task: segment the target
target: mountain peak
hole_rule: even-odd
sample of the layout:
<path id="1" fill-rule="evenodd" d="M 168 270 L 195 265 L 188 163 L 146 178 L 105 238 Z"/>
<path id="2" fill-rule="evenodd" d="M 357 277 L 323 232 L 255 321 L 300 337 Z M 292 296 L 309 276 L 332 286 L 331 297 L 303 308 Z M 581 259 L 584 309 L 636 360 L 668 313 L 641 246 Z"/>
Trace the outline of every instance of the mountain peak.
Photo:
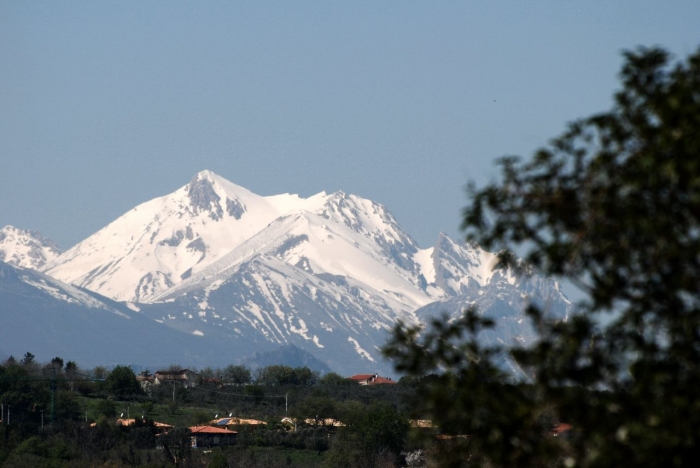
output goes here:
<path id="1" fill-rule="evenodd" d="M 204 169 L 195 174 L 194 178 L 205 179 L 210 180 L 208 181 L 214 182 L 216 178 L 221 177 L 216 174 L 208 169 Z"/>
<path id="2" fill-rule="evenodd" d="M 192 209 L 196 213 L 203 211 L 208 211 L 212 219 L 217 220 L 221 218 L 223 214 L 223 210 L 220 202 L 221 198 L 217 193 L 214 186 L 214 182 L 213 173 L 206 170 L 196 174 L 187 186 L 187 192 Z"/>
<path id="3" fill-rule="evenodd" d="M 38 270 L 61 254 L 62 252 L 53 240 L 43 237 L 39 232 L 30 230 L 20 229 L 9 225 L 0 229 L 0 260 L 16 266 Z"/>

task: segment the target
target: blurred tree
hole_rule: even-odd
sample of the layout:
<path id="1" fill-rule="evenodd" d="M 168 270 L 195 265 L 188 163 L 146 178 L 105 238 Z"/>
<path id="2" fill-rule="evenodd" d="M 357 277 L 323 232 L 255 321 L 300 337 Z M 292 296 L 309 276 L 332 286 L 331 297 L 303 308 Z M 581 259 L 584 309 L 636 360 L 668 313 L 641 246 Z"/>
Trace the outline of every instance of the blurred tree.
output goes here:
<path id="1" fill-rule="evenodd" d="M 35 356 L 30 352 L 26 352 L 21 362 L 21 364 L 25 367 L 30 367 L 35 365 Z"/>
<path id="2" fill-rule="evenodd" d="M 105 399 L 100 399 L 97 403 L 95 409 L 96 413 L 107 418 L 112 418 L 116 416 L 116 411 L 114 403 L 112 401 Z"/>
<path id="3" fill-rule="evenodd" d="M 492 250 L 502 249 L 501 266 L 534 268 L 578 285 L 585 295 L 567 321 L 551 324 L 541 309 L 528 308 L 541 339 L 533 348 L 507 350 L 530 377 L 530 385 L 511 383 L 492 363 L 502 349 L 480 347 L 475 334 L 492 324 L 470 312 L 454 323 L 436 322 L 419 337 L 419 330 L 398 326 L 386 352 L 397 361 L 397 369 L 412 375 L 440 372 L 437 382 L 420 387 L 422 407 L 444 430 L 473 436 L 462 448 L 481 455 L 470 462 L 456 449 L 453 466 L 548 466 L 549 462 L 573 466 L 618 467 L 693 466 L 700 432 L 700 207 L 700 49 L 681 63 L 670 64 L 668 53 L 656 48 L 626 53 L 621 75 L 622 86 L 611 111 L 572 123 L 568 131 L 525 163 L 512 156 L 501 160 L 502 179 L 480 190 L 470 184 L 471 205 L 464 211 L 464 226 L 469 238 Z M 565 445 L 546 434 L 545 426 L 558 418 L 572 425 L 574 434 Z M 524 252 L 524 263 L 518 264 L 510 251 Z"/>
<path id="4" fill-rule="evenodd" d="M 319 379 L 319 384 L 329 386 L 349 386 L 360 385 L 355 381 L 344 377 L 334 372 L 329 372 Z"/>
<path id="5" fill-rule="evenodd" d="M 191 453 L 191 431 L 187 428 L 174 428 L 160 436 L 158 442 L 163 449 L 169 461 L 170 461 L 177 466 L 183 466 L 185 462 Z"/>
<path id="6" fill-rule="evenodd" d="M 50 394 L 45 381 L 37 379 L 25 365 L 20 365 L 7 361 L 4 366 L 0 366 L 0 400 L 4 405 L 4 412 L 3 416 L 5 424 L 7 420 L 8 408 L 11 409 L 10 421 L 18 424 L 29 422 L 36 423 L 40 422 L 40 408 L 49 408 Z"/>
<path id="7" fill-rule="evenodd" d="M 54 357 L 51 361 L 49 365 L 53 368 L 54 368 L 58 371 L 63 369 L 64 363 L 63 359 L 59 357 Z"/>
<path id="8" fill-rule="evenodd" d="M 69 391 L 58 391 L 55 403 L 56 416 L 58 421 L 79 420 L 84 414 L 80 406 L 80 403 L 73 392 Z"/>
<path id="9" fill-rule="evenodd" d="M 292 368 L 288 366 L 280 365 L 272 365 L 258 369 L 256 372 L 255 382 L 259 385 L 273 386 L 294 385 L 314 385 L 318 380 L 318 372 L 311 371 L 308 367 L 304 367 Z"/>
<path id="10" fill-rule="evenodd" d="M 223 376 L 226 381 L 231 383 L 238 384 L 246 384 L 250 383 L 252 378 L 250 370 L 246 366 L 240 365 L 230 365 L 225 368 Z"/>
<path id="11" fill-rule="evenodd" d="M 293 370 L 291 367 L 282 365 L 271 365 L 269 366 L 263 367 L 256 370 L 255 383 L 259 385 L 270 386 L 276 386 L 285 385 L 292 382 L 293 378 Z"/>
<path id="12" fill-rule="evenodd" d="M 152 413 L 153 413 L 155 406 L 153 401 L 146 401 L 142 403 L 141 402 L 140 407 L 141 411 L 143 415 L 143 416 L 148 417 Z"/>
<path id="13" fill-rule="evenodd" d="M 293 418 L 297 419 L 300 425 L 324 426 L 330 420 L 338 420 L 338 414 L 336 402 L 332 398 L 321 396 L 311 396 L 304 399 L 300 402 L 292 406 L 289 414 Z"/>
<path id="14" fill-rule="evenodd" d="M 107 369 L 103 366 L 97 366 L 93 369 L 92 373 L 92 377 L 96 379 L 106 379 L 109 373 Z"/>
<path id="15" fill-rule="evenodd" d="M 218 375 L 213 368 L 212 368 L 208 366 L 199 371 L 199 378 L 200 380 L 207 379 L 211 379 L 217 377 L 218 377 Z"/>
<path id="16" fill-rule="evenodd" d="M 352 400 L 340 404 L 337 411 L 340 419 L 344 424 L 332 440 L 330 450 L 326 460 L 327 466 L 347 466 L 358 467 L 393 466 L 405 444 L 409 426 L 408 419 L 400 413 L 391 405 L 385 402 L 375 402 L 368 406 Z"/>
<path id="17" fill-rule="evenodd" d="M 123 399 L 132 398 L 135 396 L 142 395 L 143 391 L 133 371 L 128 366 L 116 366 L 109 374 L 106 379 L 106 385 L 107 391 L 117 399 Z"/>
<path id="18" fill-rule="evenodd" d="M 310 368 L 304 366 L 300 367 L 294 368 L 292 384 L 295 385 L 304 385 L 308 386 L 318 384 L 319 377 L 319 373 L 310 369 Z"/>
<path id="19" fill-rule="evenodd" d="M 262 402 L 265 395 L 265 390 L 263 386 L 257 385 L 246 385 L 244 388 L 244 394 L 254 397 L 254 401 L 256 405 Z"/>

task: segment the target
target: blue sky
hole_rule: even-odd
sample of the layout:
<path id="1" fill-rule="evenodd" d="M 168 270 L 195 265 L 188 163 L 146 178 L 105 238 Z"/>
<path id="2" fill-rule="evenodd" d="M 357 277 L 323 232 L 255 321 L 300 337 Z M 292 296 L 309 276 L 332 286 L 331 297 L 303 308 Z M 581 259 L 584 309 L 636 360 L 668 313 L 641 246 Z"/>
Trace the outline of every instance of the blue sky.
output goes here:
<path id="1" fill-rule="evenodd" d="M 431 246 L 440 230 L 458 238 L 461 208 L 467 203 L 463 188 L 470 179 L 483 185 L 497 175 L 493 161 L 506 154 L 528 155 L 564 130 L 568 121 L 610 108 L 624 49 L 661 44 L 681 59 L 700 46 L 700 1 L 534 2 L 344 2 L 8 1 L 0 0 L 0 224 L 38 230 L 68 249 L 139 203 L 175 191 L 201 169 L 208 169 L 263 196 L 286 192 L 308 196 L 321 191 L 342 190 L 384 203 L 422 247 Z"/>

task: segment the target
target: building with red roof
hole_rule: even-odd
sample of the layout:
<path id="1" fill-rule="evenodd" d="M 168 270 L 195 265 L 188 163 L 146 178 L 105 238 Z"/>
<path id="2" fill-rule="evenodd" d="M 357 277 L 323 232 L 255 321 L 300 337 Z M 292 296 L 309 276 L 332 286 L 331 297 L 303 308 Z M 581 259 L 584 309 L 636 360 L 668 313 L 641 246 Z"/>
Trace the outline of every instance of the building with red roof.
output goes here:
<path id="1" fill-rule="evenodd" d="M 203 425 L 201 426 L 194 426 L 189 428 L 191 432 L 193 448 L 204 447 L 209 447 L 221 445 L 228 445 L 234 442 L 238 432 L 229 430 L 221 427 L 213 427 L 211 426 Z"/>
<path id="2" fill-rule="evenodd" d="M 352 380 L 357 382 L 361 385 L 391 384 L 395 384 L 398 383 L 389 378 L 382 377 L 375 373 L 376 374 L 358 374 L 348 377 Z"/>

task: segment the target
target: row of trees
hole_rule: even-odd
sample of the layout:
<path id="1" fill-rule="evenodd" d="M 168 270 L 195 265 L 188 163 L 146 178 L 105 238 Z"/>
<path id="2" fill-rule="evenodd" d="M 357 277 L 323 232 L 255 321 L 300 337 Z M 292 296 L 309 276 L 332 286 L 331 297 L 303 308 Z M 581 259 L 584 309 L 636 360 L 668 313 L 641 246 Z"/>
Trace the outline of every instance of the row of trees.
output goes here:
<path id="1" fill-rule="evenodd" d="M 96 380 L 94 372 L 81 373 L 76 365 L 75 381 L 60 364 L 58 358 L 44 364 L 39 363 L 28 353 L 22 361 L 11 359 L 0 365 L 0 400 L 3 404 L 5 419 L 0 430 L 5 434 L 0 439 L 0 463 L 4 466 L 92 466 L 109 462 L 111 466 L 139 465 L 168 466 L 173 463 L 183 466 L 202 466 L 216 461 L 191 450 L 187 426 L 210 422 L 216 413 L 235 412 L 236 416 L 267 420 L 267 425 L 241 432 L 235 446 L 218 453 L 217 459 L 237 463 L 247 459 L 248 466 L 275 466 L 275 457 L 254 458 L 255 451 L 269 448 L 308 451 L 326 455 L 317 459 L 326 466 L 374 466 L 381 461 L 391 463 L 399 459 L 407 441 L 408 421 L 404 396 L 412 387 L 397 385 L 363 387 L 334 373 L 310 380 L 308 368 L 289 369 L 282 366 L 269 366 L 268 371 L 258 374 L 269 377 L 258 384 L 227 386 L 215 381 L 206 381 L 196 388 L 176 388 L 176 404 L 172 403 L 172 387 L 135 397 L 142 391 L 134 373 L 128 366 L 117 366 Z M 151 418 L 183 427 L 169 431 L 168 436 L 159 436 Z M 128 407 L 137 424 L 128 427 L 114 425 L 121 410 L 127 418 Z M 49 417 L 53 390 L 57 416 L 53 424 Z M 295 420 L 294 428 L 281 422 L 285 414 Z M 92 386 L 90 392 L 77 385 L 70 387 L 76 381 Z M 292 403 L 286 413 L 285 401 L 287 396 Z M 41 423 L 42 415 L 46 417 L 45 428 Z M 330 424 L 331 419 L 343 424 Z"/>
<path id="2" fill-rule="evenodd" d="M 11 356 L 5 363 L 5 367 L 12 368 L 36 379 L 54 380 L 65 384 L 69 388 L 82 395 L 95 394 L 105 394 L 117 399 L 139 398 L 146 395 L 137 380 L 136 375 L 130 367 L 119 365 L 110 370 L 102 366 L 87 370 L 80 369 L 74 361 L 68 361 L 65 366 L 62 358 L 57 357 L 44 364 L 38 363 L 32 353 L 28 352 L 20 361 Z M 282 365 L 271 365 L 253 370 L 243 365 L 230 365 L 222 369 L 204 368 L 199 374 L 198 385 L 215 385 L 219 384 L 250 385 L 269 387 L 327 385 L 356 385 L 356 383 L 335 373 L 330 373 L 323 376 L 307 367 L 294 368 Z M 141 375 L 150 376 L 150 371 L 143 371 Z M 170 369 L 181 369 L 181 366 L 173 365 Z"/>
<path id="3" fill-rule="evenodd" d="M 314 385 L 318 384 L 329 385 L 351 385 L 355 383 L 336 373 L 331 372 L 321 376 L 319 372 L 313 371 L 307 367 L 293 367 L 282 365 L 269 365 L 252 370 L 244 365 L 236 365 L 232 364 L 224 368 L 213 369 L 209 367 L 202 369 L 199 374 L 202 380 L 216 379 L 218 378 L 227 383 L 231 383 L 240 385 L 253 384 L 268 386 L 303 385 Z"/>

